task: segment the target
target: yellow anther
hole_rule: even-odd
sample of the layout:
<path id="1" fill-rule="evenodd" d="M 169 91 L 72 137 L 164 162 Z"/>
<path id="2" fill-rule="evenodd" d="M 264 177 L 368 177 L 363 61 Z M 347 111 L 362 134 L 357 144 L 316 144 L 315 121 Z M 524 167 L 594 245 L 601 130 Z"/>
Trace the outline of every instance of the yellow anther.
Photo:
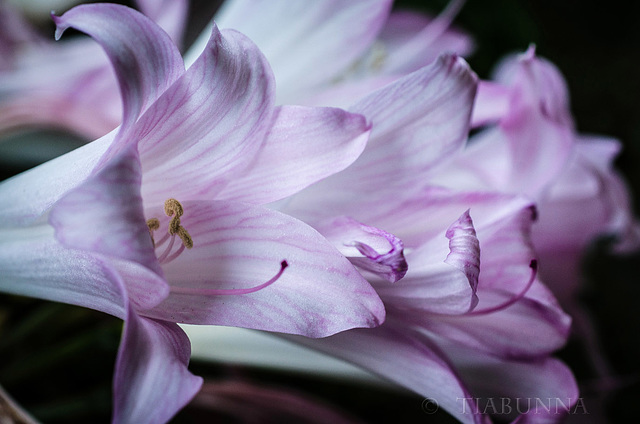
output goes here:
<path id="1" fill-rule="evenodd" d="M 152 218 L 147 220 L 147 225 L 149 229 L 149 230 L 153 231 L 154 230 L 158 230 L 160 226 L 160 223 L 158 219 L 156 218 Z"/>
<path id="2" fill-rule="evenodd" d="M 178 233 L 179 229 L 183 227 L 180 226 L 180 220 L 178 217 L 173 217 L 169 223 L 168 230 L 168 231 L 170 235 L 174 235 L 174 234 Z"/>
<path id="3" fill-rule="evenodd" d="M 147 225 L 149 230 L 149 234 L 153 245 L 155 249 L 155 240 L 153 236 L 153 232 L 154 230 L 158 230 L 160 225 L 159 220 L 156 218 L 152 218 L 147 220 Z"/>
<path id="4" fill-rule="evenodd" d="M 175 213 L 175 217 L 178 218 L 183 215 L 184 211 L 182 205 L 176 199 L 170 198 L 165 201 L 164 208 L 165 212 L 167 216 L 173 216 Z"/>
<path id="5" fill-rule="evenodd" d="M 184 227 L 180 226 L 178 229 L 177 233 L 178 235 L 181 239 L 184 245 L 187 249 L 191 249 L 193 246 L 193 241 L 191 237 L 187 231 Z"/>

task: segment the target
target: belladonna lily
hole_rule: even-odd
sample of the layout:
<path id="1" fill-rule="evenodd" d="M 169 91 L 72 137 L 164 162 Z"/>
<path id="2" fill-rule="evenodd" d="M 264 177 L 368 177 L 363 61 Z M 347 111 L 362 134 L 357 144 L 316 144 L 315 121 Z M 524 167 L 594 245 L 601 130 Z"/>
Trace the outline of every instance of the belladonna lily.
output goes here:
<path id="1" fill-rule="evenodd" d="M 486 422 L 486 400 L 492 398 L 559 398 L 569 407 L 577 400 L 576 384 L 567 366 L 549 356 L 565 342 L 571 320 L 558 306 L 553 296 L 536 278 L 537 262 L 528 236 L 536 213 L 531 202 L 525 198 L 484 191 L 452 191 L 431 185 L 431 178 L 459 154 L 466 139 L 477 80 L 464 61 L 455 56 L 442 56 L 436 62 L 364 97 L 349 108 L 368 117 L 374 125 L 366 151 L 348 168 L 272 206 L 312 224 L 347 255 L 356 251 L 378 260 L 378 267 L 370 266 L 363 271 L 385 303 L 388 320 L 377 329 L 351 330 L 321 340 L 287 337 L 300 343 L 352 362 L 436 401 L 463 422 Z M 365 249 L 353 240 L 356 233 L 372 234 L 369 225 L 384 229 L 399 238 L 387 236 L 387 253 Z M 548 422 L 559 420 L 564 411 L 535 414 L 533 410 L 518 420 Z M 266 146 L 260 153 L 266 158 L 276 157 L 276 144 Z M 397 266 L 402 245 L 409 271 Z M 235 179 L 236 187 L 252 183 L 250 179 Z M 407 272 L 398 282 L 393 273 Z"/>
<path id="2" fill-rule="evenodd" d="M 604 136 L 582 135 L 577 132 L 570 111 L 567 85 L 558 69 L 547 60 L 537 57 L 533 45 L 524 54 L 506 59 L 497 69 L 495 81 L 481 82 L 473 115 L 473 125 L 487 127 L 472 138 L 467 149 L 437 179 L 440 183 L 459 189 L 484 189 L 524 194 L 537 202 L 540 219 L 533 229 L 532 237 L 540 263 L 541 276 L 563 305 L 575 317 L 577 334 L 583 337 L 600 373 L 608 373 L 594 345 L 594 334 L 577 301 L 576 293 L 581 286 L 581 261 L 587 247 L 598 237 L 605 235 L 614 236 L 617 240 L 616 248 L 623 252 L 639 247 L 640 230 L 632 215 L 628 192 L 620 176 L 613 168 L 613 161 L 620 149 L 620 142 Z"/>
<path id="3" fill-rule="evenodd" d="M 246 34 L 263 49 L 274 67 L 278 80 L 278 103 L 310 104 L 339 106 L 351 104 L 351 99 L 381 86 L 432 61 L 442 52 L 451 51 L 464 55 L 472 50 L 472 42 L 468 36 L 450 27 L 451 20 L 463 2 L 456 0 L 436 19 L 410 11 L 391 11 L 391 0 L 357 0 L 346 2 L 331 0 L 319 0 L 306 4 L 293 0 L 278 0 L 250 2 L 232 0 L 227 2 L 215 18 L 220 27 L 236 29 Z M 89 139 L 104 135 L 119 124 L 121 103 L 118 97 L 117 82 L 107 59 L 97 45 L 84 39 L 67 40 L 56 44 L 40 36 L 4 1 L 0 6 L 0 48 L 8 47 L 0 59 L 0 131 L 31 125 L 53 126 L 70 130 Z M 135 0 L 139 9 L 165 29 L 180 47 L 188 5 L 186 0 Z M 198 42 L 187 51 L 188 66 L 193 62 L 208 43 L 210 31 L 204 31 Z M 326 59 L 321 65 L 316 59 L 321 56 Z"/>
<path id="4" fill-rule="evenodd" d="M 436 18 L 408 10 L 391 10 L 394 0 L 355 0 L 347 2 L 336 0 L 323 0 L 303 3 L 293 0 L 263 0 L 248 2 L 241 0 L 230 0 L 224 2 L 215 19 L 219 27 L 237 29 L 253 39 L 268 58 L 273 67 L 277 82 L 279 103 L 348 106 L 357 98 L 431 62 L 444 52 L 454 52 L 461 55 L 469 54 L 474 47 L 471 38 L 459 30 L 451 28 L 451 23 L 464 1 L 455 0 Z M 186 61 L 199 50 L 198 44 L 204 44 L 206 36 L 189 49 Z"/>
<path id="5" fill-rule="evenodd" d="M 0 131 L 35 125 L 68 129 L 91 140 L 107 133 L 119 125 L 122 112 L 116 79 L 107 57 L 97 44 L 83 38 L 78 38 L 56 43 L 52 39 L 43 37 L 5 0 L 0 3 L 0 49 L 4 49 L 0 62 Z M 187 14 L 188 0 L 135 0 L 141 11 L 158 23 L 172 38 L 179 47 L 182 43 L 182 34 Z"/>
<path id="6" fill-rule="evenodd" d="M 375 326 L 384 320 L 384 310 L 378 295 L 354 267 L 315 230 L 288 215 L 262 207 L 260 203 L 276 201 L 348 166 L 362 151 L 370 129 L 362 116 L 335 109 L 274 106 L 274 82 L 268 63 L 252 42 L 238 32 L 213 30 L 207 48 L 186 72 L 175 44 L 157 25 L 134 10 L 119 5 L 97 4 L 80 6 L 55 19 L 58 37 L 70 26 L 90 35 L 103 47 L 114 66 L 123 99 L 123 118 L 120 128 L 83 147 L 0 184 L 2 223 L 0 249 L 1 291 L 69 303 L 100 310 L 126 320 L 114 375 L 114 422 L 165 422 L 195 394 L 202 381 L 187 371 L 190 348 L 188 338 L 175 323 L 220 324 L 320 337 L 350 328 Z M 270 144 L 283 149 L 267 164 L 261 162 L 259 153 Z M 238 177 L 255 178 L 251 184 L 231 186 Z"/>
<path id="7" fill-rule="evenodd" d="M 566 83 L 557 68 L 547 60 L 537 57 L 533 45 L 524 54 L 506 59 L 496 71 L 496 81 L 481 82 L 474 114 L 474 126 L 486 125 L 487 129 L 474 137 L 468 148 L 442 178 L 455 187 L 482 187 L 509 193 L 523 193 L 539 203 L 540 220 L 533 233 L 536 249 L 541 257 L 541 271 L 550 286 L 561 299 L 571 298 L 579 284 L 578 262 L 583 251 L 595 237 L 605 234 L 616 235 L 621 250 L 628 250 L 638 245 L 638 229 L 632 217 L 627 191 L 620 176 L 612 167 L 612 163 L 620 148 L 619 142 L 608 137 L 577 134 L 569 108 L 569 97 Z M 474 167 L 467 166 L 473 160 Z"/>

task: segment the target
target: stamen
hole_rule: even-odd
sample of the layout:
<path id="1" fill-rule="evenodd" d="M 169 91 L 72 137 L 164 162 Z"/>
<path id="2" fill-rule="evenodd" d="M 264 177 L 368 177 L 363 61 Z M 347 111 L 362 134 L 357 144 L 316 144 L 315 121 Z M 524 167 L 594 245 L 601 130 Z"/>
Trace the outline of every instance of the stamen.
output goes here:
<path id="1" fill-rule="evenodd" d="M 161 260 L 161 264 L 170 262 L 177 258 L 184 250 L 185 249 L 185 245 L 183 244 L 181 244 L 179 248 L 172 254 L 168 256 L 162 261 Z"/>
<path id="2" fill-rule="evenodd" d="M 163 237 L 156 243 L 155 247 L 158 247 L 162 245 L 168 240 L 171 235 L 167 232 L 168 233 L 165 233 Z"/>
<path id="3" fill-rule="evenodd" d="M 168 216 L 172 216 L 175 214 L 178 218 L 183 215 L 184 211 L 182 205 L 175 199 L 171 198 L 166 200 L 164 206 L 165 214 Z"/>
<path id="4" fill-rule="evenodd" d="M 149 230 L 149 234 L 154 248 L 156 247 L 156 244 L 153 235 L 153 231 L 159 229 L 160 224 L 158 219 L 156 218 L 152 218 L 148 220 L 147 221 L 147 225 Z"/>
<path id="5" fill-rule="evenodd" d="M 263 289 L 274 283 L 276 281 L 282 276 L 284 271 L 288 266 L 288 262 L 284 259 L 281 263 L 281 269 L 274 277 L 262 284 L 250 288 L 242 289 L 211 289 L 203 288 L 181 287 L 171 287 L 170 291 L 174 293 L 197 295 L 239 295 L 253 293 Z"/>
<path id="6" fill-rule="evenodd" d="M 178 235 L 181 239 L 183 243 L 183 246 L 187 248 L 187 249 L 191 249 L 193 246 L 193 241 L 191 237 L 187 231 L 184 227 L 180 226 L 178 229 L 177 233 Z"/>
<path id="7" fill-rule="evenodd" d="M 165 201 L 164 210 L 167 216 L 172 217 L 168 225 L 167 233 L 156 243 L 153 235 L 153 231 L 159 229 L 160 223 L 157 218 L 152 218 L 147 220 L 147 224 L 154 248 L 161 246 L 170 238 L 170 243 L 164 250 L 162 254 L 158 257 L 158 261 L 162 264 L 170 262 L 175 259 L 183 252 L 185 248 L 190 249 L 194 246 L 192 238 L 186 229 L 180 225 L 180 218 L 184 213 L 184 207 L 175 199 L 171 198 Z M 182 242 L 176 252 L 172 253 L 176 233 Z"/>
<path id="8" fill-rule="evenodd" d="M 147 219 L 147 224 L 148 228 L 152 231 L 154 230 L 158 230 L 160 226 L 160 223 L 158 219 L 156 218 L 152 218 L 148 220 Z"/>
<path id="9" fill-rule="evenodd" d="M 169 245 L 168 245 L 163 253 L 158 258 L 158 262 L 159 260 L 160 264 L 166 263 L 165 260 L 169 254 L 173 246 L 175 239 L 175 235 L 171 236 Z"/>

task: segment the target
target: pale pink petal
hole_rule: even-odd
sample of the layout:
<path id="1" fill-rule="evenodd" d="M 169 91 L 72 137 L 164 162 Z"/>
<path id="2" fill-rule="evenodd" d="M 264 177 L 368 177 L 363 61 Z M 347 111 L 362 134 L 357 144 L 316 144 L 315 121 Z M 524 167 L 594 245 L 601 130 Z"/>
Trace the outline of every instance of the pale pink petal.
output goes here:
<path id="1" fill-rule="evenodd" d="M 575 147 L 575 152 L 563 172 L 540 200 L 540 223 L 534 227 L 533 239 L 540 256 L 541 274 L 544 280 L 562 302 L 567 301 L 574 296 L 582 281 L 580 277 L 583 251 L 599 236 L 615 236 L 620 243 L 614 247 L 632 249 L 640 245 L 636 223 L 633 219 L 627 190 L 621 178 L 612 168 L 612 162 L 619 149 L 618 141 L 610 139 L 591 137 L 580 138 Z"/>
<path id="2" fill-rule="evenodd" d="M 511 94 L 510 88 L 500 84 L 489 81 L 479 81 L 478 87 L 471 120 L 471 126 L 476 127 L 481 126 L 493 122 L 497 122 L 509 112 L 509 98 Z"/>
<path id="3" fill-rule="evenodd" d="M 182 201 L 191 198 L 211 197 L 219 192 L 224 185 L 248 165 L 261 146 L 272 121 L 273 101 L 275 88 L 270 68 L 263 55 L 251 41 L 241 34 L 228 30 L 221 32 L 214 28 L 207 48 L 199 58 L 187 71 L 146 113 L 137 124 L 134 133 L 139 140 L 139 147 L 144 175 L 142 191 L 145 202 L 162 202 L 172 196 Z"/>
<path id="4" fill-rule="evenodd" d="M 232 180 L 216 198 L 260 204 L 277 201 L 349 166 L 362 153 L 368 139 L 370 127 L 363 116 L 332 108 L 312 108 L 293 106 L 282 106 L 276 109 L 275 121 L 262 148 L 256 156 L 249 170 Z"/>
<path id="5" fill-rule="evenodd" d="M 521 423 L 561 423 L 568 412 L 579 400 L 579 394 L 575 379 L 568 367 L 557 359 L 545 357 L 528 361 L 506 361 L 483 354 L 473 349 L 456 348 L 448 345 L 445 350 L 454 366 L 463 377 L 474 396 L 480 397 L 479 407 L 490 412 L 494 409 L 488 402 L 492 397 L 497 417 L 509 419 L 519 418 L 514 422 Z M 511 409 L 505 408 L 501 410 L 503 403 L 511 405 Z M 524 414 L 517 418 L 519 412 Z"/>
<path id="6" fill-rule="evenodd" d="M 437 402 L 440 407 L 454 416 L 463 423 L 476 424 L 487 423 L 486 418 L 476 412 L 475 403 L 456 370 L 448 361 L 438 347 L 427 338 L 397 323 L 387 322 L 378 328 L 365 330 L 353 330 L 337 334 L 327 338 L 317 340 L 299 337 L 287 336 L 288 339 L 336 357 L 344 359 Z"/>
<path id="7" fill-rule="evenodd" d="M 367 95 L 384 87 L 396 80 L 398 76 L 379 75 L 364 79 L 354 79 L 339 83 L 326 87 L 320 91 L 314 93 L 308 97 L 297 99 L 297 103 L 310 106 L 325 106 L 329 105 L 346 109 L 357 101 L 363 98 Z"/>
<path id="8" fill-rule="evenodd" d="M 57 26 L 56 39 L 59 39 L 64 31 L 71 27 L 88 34 L 102 46 L 111 60 L 118 78 L 124 107 L 121 131 L 126 132 L 133 124 L 142 112 L 184 72 L 184 67 L 180 53 L 168 35 L 151 20 L 135 10 L 117 4 L 91 4 L 77 6 L 60 17 L 52 16 Z"/>
<path id="9" fill-rule="evenodd" d="M 187 368 L 190 356 L 190 343 L 188 337 L 176 324 L 149 319 L 139 316 L 133 309 L 129 309 L 118 354 L 114 379 L 114 402 L 113 423 L 165 423 L 191 400 L 199 390 L 202 384 L 202 378 L 192 375 Z"/>
<path id="10" fill-rule="evenodd" d="M 320 337 L 353 327 L 370 327 L 378 325 L 384 320 L 384 308 L 375 291 L 347 260 L 317 232 L 301 222 L 290 217 L 264 208 L 228 202 L 183 202 L 184 214 L 181 218 L 181 224 L 191 235 L 194 247 L 183 251 L 176 259 L 163 265 L 164 273 L 172 288 L 172 292 L 166 301 L 149 313 L 155 317 L 177 322 L 236 326 Z M 275 282 L 253 293 L 241 294 L 244 289 L 250 289 L 275 278 Z M 161 221 L 160 228 L 167 228 L 159 206 L 155 213 Z M 281 261 L 286 261 L 289 265 L 282 271 Z M 153 210 L 147 210 L 148 216 L 154 216 Z"/>
<path id="11" fill-rule="evenodd" d="M 462 216 L 447 229 L 446 236 L 449 240 L 449 246 L 450 252 L 444 262 L 457 268 L 465 274 L 473 291 L 477 290 L 480 267 L 480 245 L 468 209 Z"/>
<path id="12" fill-rule="evenodd" d="M 319 224 L 314 227 L 357 267 L 380 278 L 393 283 L 403 278 L 407 271 L 407 265 L 403 252 L 404 247 L 402 241 L 393 235 L 377 228 L 366 225 L 348 217 L 339 217 Z"/>
<path id="13" fill-rule="evenodd" d="M 531 106 L 547 118 L 565 126 L 572 127 L 573 123 L 569 106 L 569 94 L 567 85 L 560 71 L 554 64 L 547 60 L 536 56 L 535 46 L 531 44 L 525 53 L 506 57 L 497 67 L 494 79 L 501 84 L 513 86 L 527 99 Z"/>
<path id="14" fill-rule="evenodd" d="M 184 34 L 189 5 L 188 0 L 134 0 L 139 7 L 140 11 L 157 23 L 161 28 L 167 32 L 177 46 L 181 47 Z"/>
<path id="15" fill-rule="evenodd" d="M 567 337 L 571 320 L 561 309 L 550 292 L 535 279 L 537 267 L 533 250 L 529 240 L 529 234 L 534 215 L 530 208 L 515 209 L 508 215 L 492 222 L 483 222 L 482 217 L 476 224 L 477 235 L 480 242 L 480 269 L 477 295 L 480 300 L 475 310 L 466 315 L 433 319 L 427 316 L 413 320 L 431 331 L 449 339 L 501 357 L 529 357 L 545 355 L 563 345 Z"/>
<path id="16" fill-rule="evenodd" d="M 502 121 L 501 127 L 508 141 L 512 156 L 512 166 L 511 175 L 508 180 L 510 191 L 524 193 L 535 197 L 555 179 L 563 169 L 568 158 L 573 141 L 572 129 L 547 120 L 527 109 L 511 106 L 519 112 L 511 114 L 508 120 Z"/>
<path id="17" fill-rule="evenodd" d="M 120 94 L 116 89 L 117 81 L 104 51 L 92 40 L 85 38 L 75 38 L 58 43 L 44 44 L 31 43 L 22 45 L 12 63 L 12 69 L 2 73 L 0 80 L 0 129 L 10 129 L 33 125 L 55 127 L 72 130 L 89 139 L 94 139 L 103 135 L 117 127 L 122 118 Z"/>
<path id="18" fill-rule="evenodd" d="M 108 256 L 137 262 L 162 275 L 161 270 L 155 255 L 143 210 L 140 189 L 141 174 L 139 159 L 135 150 L 130 148 L 78 187 L 68 193 L 57 202 L 49 216 L 49 221 L 55 229 L 56 237 L 62 244 L 70 248 L 87 250 Z"/>
<path id="19" fill-rule="evenodd" d="M 340 215 L 350 215 L 363 222 L 374 223 L 358 214 L 378 210 L 381 205 L 389 204 L 388 199 L 409 198 L 426 185 L 428 176 L 436 166 L 441 164 L 462 147 L 467 137 L 469 119 L 475 91 L 475 77 L 463 60 L 453 56 L 443 56 L 433 64 L 403 78 L 369 95 L 353 106 L 350 110 L 364 115 L 374 126 L 366 149 L 357 161 L 347 169 L 312 186 L 293 197 L 287 205 L 287 212 L 309 216 L 321 214 L 325 210 L 340 211 Z M 371 209 L 353 200 L 354 196 L 372 204 Z M 396 232 L 386 227 L 374 224 L 387 231 Z"/>
<path id="20" fill-rule="evenodd" d="M 476 87 L 476 78 L 464 60 L 455 56 L 442 56 L 433 64 L 409 75 L 371 94 L 351 107 L 351 111 L 365 115 L 374 125 L 368 148 L 357 163 L 354 171 L 363 178 L 370 173 L 374 166 L 378 168 L 377 179 L 385 178 L 388 183 L 396 181 L 389 169 L 392 165 L 398 168 L 397 174 L 412 174 L 414 170 L 421 171 L 432 167 L 448 155 L 460 149 L 465 141 Z"/>
<path id="21" fill-rule="evenodd" d="M 565 343 L 569 334 L 571 319 L 559 306 L 546 304 L 524 297 L 505 309 L 496 312 L 484 314 L 482 313 L 457 316 L 445 316 L 430 319 L 426 318 L 421 323 L 423 327 L 432 332 L 464 345 L 478 352 L 483 352 L 506 359 L 517 357 L 543 357 L 562 347 Z M 479 293 L 480 298 L 489 297 L 492 303 L 507 302 L 511 299 L 510 294 L 491 293 Z"/>
<path id="22" fill-rule="evenodd" d="M 4 71 L 11 68 L 16 55 L 21 47 L 26 44 L 42 42 L 37 33 L 14 7 L 5 0 L 0 3 L 0 71 Z"/>
<path id="23" fill-rule="evenodd" d="M 409 11 L 397 11 L 391 14 L 381 33 L 378 41 L 384 46 L 386 55 L 382 67 L 384 72 L 400 74 L 411 72 L 435 60 L 441 53 L 454 53 L 466 57 L 473 49 L 473 42 L 469 36 L 456 29 L 451 29 L 451 24 L 465 1 L 452 0 L 441 14 L 435 19 Z"/>
<path id="24" fill-rule="evenodd" d="M 8 293 L 77 305 L 101 311 L 124 319 L 126 310 L 122 303 L 123 290 L 119 278 L 103 259 L 84 251 L 67 249 L 55 241 L 51 227 L 44 225 L 34 227 L 12 230 L 2 230 L 0 240 L 0 291 Z"/>
<path id="25" fill-rule="evenodd" d="M 535 196 L 562 172 L 574 144 L 573 125 L 569 112 L 566 84 L 557 68 L 547 61 L 535 57 L 535 50 L 531 48 L 516 60 L 504 64 L 498 78 L 501 82 L 510 80 L 513 84 L 509 112 L 500 122 L 500 126 L 508 141 L 512 157 L 513 170 L 510 180 L 510 189 Z"/>
<path id="26" fill-rule="evenodd" d="M 493 126 L 482 130 L 470 138 L 465 149 L 456 155 L 455 159 L 430 177 L 431 184 L 464 191 L 496 191 L 506 193 L 511 193 L 512 159 L 507 138 L 498 126 Z"/>
<path id="27" fill-rule="evenodd" d="M 220 26 L 237 29 L 250 37 L 264 52 L 272 65 L 277 79 L 279 103 L 288 103 L 300 97 L 300 93 L 330 82 L 348 69 L 373 42 L 388 16 L 391 2 L 387 0 L 366 1 L 358 0 L 343 2 L 334 0 L 318 2 L 302 2 L 287 0 L 263 0 L 248 3 L 241 1 L 226 2 L 216 19 Z"/>
<path id="28" fill-rule="evenodd" d="M 0 196 L 3 200 L 0 204 L 0 214 L 3 218 L 0 227 L 13 227 L 27 225 L 38 220 L 67 192 L 77 186 L 90 176 L 115 137 L 115 131 L 93 142 L 85 145 L 69 153 L 49 161 L 37 167 L 4 181 L 0 185 Z"/>
<path id="29" fill-rule="evenodd" d="M 406 255 L 410 266 L 406 277 L 393 287 L 376 285 L 376 289 L 383 299 L 387 308 L 410 322 L 414 322 L 422 317 L 428 319 L 433 314 L 463 314 L 474 308 L 478 301 L 476 294 L 480 261 L 480 247 L 468 210 L 437 237 Z"/>
<path id="30" fill-rule="evenodd" d="M 445 232 L 452 223 L 452 217 L 461 216 L 468 208 L 477 232 L 489 226 L 500 223 L 503 219 L 508 218 L 531 206 L 531 201 L 523 197 L 507 195 L 494 192 L 472 192 L 454 191 L 438 187 L 428 187 L 407 200 L 381 204 L 375 209 L 367 203 L 368 208 L 363 208 L 360 214 L 366 222 L 370 222 L 381 228 L 391 232 L 402 240 L 406 246 L 415 250 L 412 254 L 418 256 L 418 262 L 429 258 L 427 249 L 426 254 L 421 254 L 419 249 L 439 238 L 447 249 Z M 448 253 L 448 249 L 444 251 L 443 261 Z M 411 266 L 419 270 L 419 263 Z M 531 258 L 529 257 L 525 264 L 527 268 Z M 483 248 L 481 243 L 481 252 Z"/>

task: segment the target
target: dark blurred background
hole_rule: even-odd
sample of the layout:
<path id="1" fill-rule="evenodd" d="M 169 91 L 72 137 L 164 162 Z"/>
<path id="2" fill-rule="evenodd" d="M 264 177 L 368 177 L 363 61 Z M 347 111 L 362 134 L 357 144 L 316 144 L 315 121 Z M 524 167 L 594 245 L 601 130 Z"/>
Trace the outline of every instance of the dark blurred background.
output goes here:
<path id="1" fill-rule="evenodd" d="M 620 0 L 601 1 L 591 0 L 469 0 L 454 23 L 475 37 L 477 50 L 468 60 L 480 77 L 488 77 L 494 64 L 507 53 L 524 51 L 531 42 L 537 44 L 537 53 L 555 63 L 568 80 L 573 113 L 579 132 L 612 135 L 623 142 L 625 148 L 615 164 L 629 183 L 636 211 L 640 211 L 640 103 L 637 98 L 640 91 L 640 3 Z M 69 306 L 4 295 L 0 295 L 0 383 L 43 422 L 107 422 L 109 418 L 111 380 L 122 322 L 99 313 Z M 635 414 L 637 400 L 640 395 L 640 312 L 639 255 L 616 257 L 607 253 L 604 243 L 596 243 L 585 259 L 585 284 L 581 299 L 593 317 L 607 358 L 617 378 L 614 386 L 606 388 L 594 384 L 594 375 L 581 344 L 571 341 L 560 354 L 572 367 L 586 395 L 603 401 L 586 404 L 594 414 L 574 418 L 576 422 L 628 422 Z M 399 422 L 456 422 L 444 413 L 427 414 L 421 409 L 422 397 L 413 394 L 357 385 L 340 381 L 323 381 L 303 376 L 230 366 L 216 366 L 195 362 L 192 370 L 214 381 L 241 381 L 272 389 L 300 392 L 333 406 L 365 422 L 386 422 L 390 417 Z M 182 423 L 209 422 L 214 418 L 222 422 L 236 422 L 229 415 L 204 413 L 202 408 L 191 407 L 179 414 L 174 421 Z M 447 0 L 398 0 L 395 7 L 412 8 L 437 13 L 446 6 Z M 192 15 L 194 34 L 215 9 L 214 1 L 193 1 L 199 12 Z M 1 177 L 5 178 L 30 166 L 1 161 Z"/>

